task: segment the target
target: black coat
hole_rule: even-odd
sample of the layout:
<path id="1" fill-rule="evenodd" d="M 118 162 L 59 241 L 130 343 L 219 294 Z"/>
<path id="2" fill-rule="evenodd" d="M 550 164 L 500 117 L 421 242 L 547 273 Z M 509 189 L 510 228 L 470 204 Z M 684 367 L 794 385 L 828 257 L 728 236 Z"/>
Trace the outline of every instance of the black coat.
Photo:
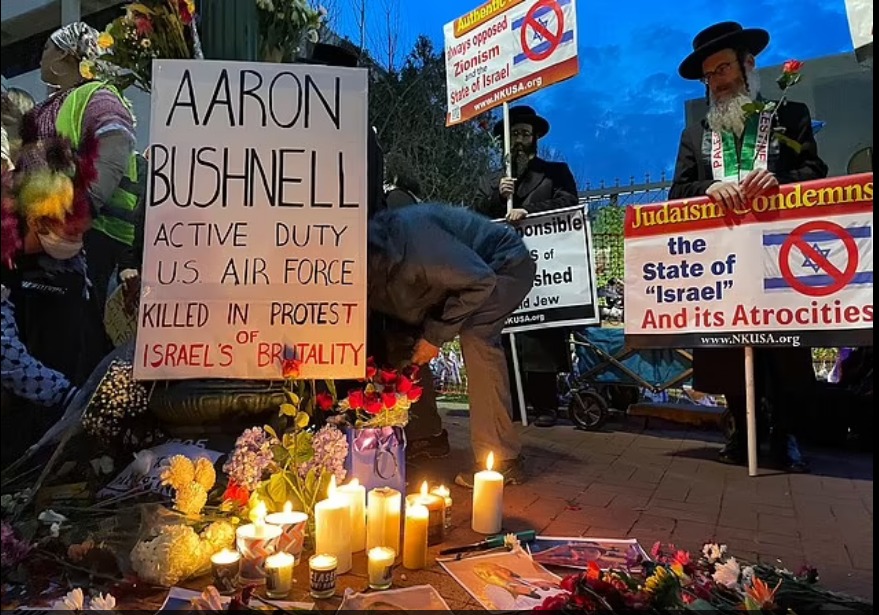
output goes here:
<path id="1" fill-rule="evenodd" d="M 785 135 L 801 143 L 802 149 L 798 152 L 774 138 L 770 140 L 767 167 L 784 184 L 820 179 L 827 176 L 827 165 L 819 158 L 808 108 L 804 104 L 788 101 L 779 108 L 773 126 L 783 127 Z M 711 145 L 711 133 L 704 121 L 688 127 L 682 133 L 673 182 L 668 199 L 678 199 L 702 196 L 714 181 L 710 163 Z M 780 349 L 755 349 L 755 373 L 760 393 L 767 392 L 766 387 L 771 385 L 773 395 L 800 390 L 815 383 L 810 348 L 784 348 Z M 744 396 L 744 351 L 740 349 L 719 349 L 697 348 L 693 352 L 694 388 L 702 392 L 732 396 Z"/>
<path id="2" fill-rule="evenodd" d="M 567 164 L 562 162 L 551 162 L 538 158 L 530 160 L 527 171 L 517 182 L 513 202 L 514 208 L 522 208 L 532 214 L 575 206 L 578 202 L 576 182 Z M 524 332 L 516 335 L 517 347 L 522 370 L 528 372 L 556 372 L 569 370 L 568 345 L 569 328 L 556 328 Z M 474 206 L 476 210 L 493 218 L 504 218 L 507 211 L 507 203 L 499 194 L 500 179 L 506 174 L 500 169 L 485 176 L 480 184 Z"/>
<path id="3" fill-rule="evenodd" d="M 408 324 L 420 326 L 424 339 L 438 346 L 455 338 L 465 321 L 489 301 L 495 286 L 495 273 L 510 265 L 531 258 L 520 236 L 511 228 L 463 208 L 431 204 L 424 204 L 380 213 L 368 225 L 368 309 L 390 316 Z"/>

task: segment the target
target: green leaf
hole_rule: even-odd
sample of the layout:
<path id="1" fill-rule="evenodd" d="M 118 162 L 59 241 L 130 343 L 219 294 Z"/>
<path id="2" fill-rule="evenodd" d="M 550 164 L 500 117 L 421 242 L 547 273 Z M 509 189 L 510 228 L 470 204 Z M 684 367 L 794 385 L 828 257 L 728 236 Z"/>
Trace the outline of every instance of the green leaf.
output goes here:
<path id="1" fill-rule="evenodd" d="M 277 464 L 280 466 L 284 466 L 287 462 L 291 456 L 288 451 L 284 446 L 280 445 L 276 445 L 271 447 L 272 454 L 275 462 Z"/>
<path id="2" fill-rule="evenodd" d="M 280 414 L 284 416 L 288 416 L 293 417 L 297 415 L 299 409 L 295 405 L 291 404 L 280 404 Z"/>
<path id="3" fill-rule="evenodd" d="M 712 613 L 721 612 L 716 607 L 709 602 L 700 598 L 695 600 L 691 604 L 686 605 L 685 609 L 697 612 L 714 612 Z"/>
<path id="4" fill-rule="evenodd" d="M 301 397 L 295 393 L 285 389 L 285 393 L 290 403 L 298 408 L 301 401 Z"/>
<path id="5" fill-rule="evenodd" d="M 774 133 L 777 140 L 781 143 L 792 149 L 795 153 L 799 154 L 803 148 L 802 144 L 795 140 L 787 136 L 780 132 L 774 132 Z"/>
<path id="6" fill-rule="evenodd" d="M 279 439 L 276 432 L 275 431 L 270 425 L 264 425 L 263 430 L 270 436 L 275 439 Z"/>
<path id="7" fill-rule="evenodd" d="M 269 479 L 266 491 L 269 498 L 276 505 L 275 508 L 282 507 L 286 502 L 288 500 L 287 485 L 283 472 L 277 472 Z"/>
<path id="8" fill-rule="evenodd" d="M 300 430 L 306 428 L 309 424 L 310 420 L 310 416 L 305 412 L 298 412 L 295 416 L 295 428 Z"/>
<path id="9" fill-rule="evenodd" d="M 335 401 L 338 399 L 337 388 L 334 380 L 329 380 L 325 380 L 326 388 L 327 386 L 328 391 Z"/>

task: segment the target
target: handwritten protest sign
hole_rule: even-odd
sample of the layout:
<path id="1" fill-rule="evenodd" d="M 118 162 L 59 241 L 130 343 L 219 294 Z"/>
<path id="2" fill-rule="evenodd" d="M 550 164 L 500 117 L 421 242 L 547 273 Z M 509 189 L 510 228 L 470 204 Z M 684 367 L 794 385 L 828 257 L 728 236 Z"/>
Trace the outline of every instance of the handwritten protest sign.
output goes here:
<path id="1" fill-rule="evenodd" d="M 598 323 L 597 298 L 591 258 L 591 232 L 583 205 L 572 208 L 530 215 L 516 227 L 537 266 L 534 286 L 519 308 L 508 319 L 503 333 L 511 333 L 529 330 Z"/>
<path id="2" fill-rule="evenodd" d="M 575 76 L 578 71 L 576 14 L 575 0 L 490 0 L 465 15 L 445 25 L 444 30 L 448 101 L 447 126 L 463 122 L 505 102 L 509 102 L 542 88 Z"/>
<path id="3" fill-rule="evenodd" d="M 626 212 L 625 332 L 627 344 L 634 347 L 838 346 L 872 345 L 873 307 L 873 177 L 871 173 L 782 186 L 777 194 L 757 197 L 733 213 L 705 198 L 631 207 Z"/>
<path id="4" fill-rule="evenodd" d="M 365 70 L 230 62 L 157 60 L 152 95 L 150 198 L 146 217 L 143 280 L 135 359 L 136 379 L 236 378 L 243 379 L 278 379 L 284 359 L 300 359 L 302 378 L 356 378 L 365 374 L 366 264 L 366 199 L 367 75 Z"/>

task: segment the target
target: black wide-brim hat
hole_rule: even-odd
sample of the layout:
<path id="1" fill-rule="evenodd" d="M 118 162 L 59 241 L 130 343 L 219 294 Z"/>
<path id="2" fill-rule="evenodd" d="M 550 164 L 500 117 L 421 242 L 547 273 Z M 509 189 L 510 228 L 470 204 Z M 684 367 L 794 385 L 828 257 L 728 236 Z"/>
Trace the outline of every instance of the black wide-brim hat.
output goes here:
<path id="1" fill-rule="evenodd" d="M 757 28 L 744 29 L 738 22 L 721 22 L 705 29 L 695 36 L 693 43 L 693 52 L 683 60 L 679 67 L 679 76 L 689 80 L 700 80 L 703 76 L 702 65 L 705 59 L 714 54 L 725 49 L 744 49 L 755 56 L 765 49 L 769 42 L 769 33 L 765 30 Z"/>
<path id="2" fill-rule="evenodd" d="M 532 107 L 525 105 L 510 107 L 509 113 L 510 125 L 523 124 L 528 124 L 532 126 L 535 138 L 540 138 L 546 135 L 549 131 L 550 126 L 548 121 L 544 118 L 538 115 Z M 502 137 L 504 128 L 503 119 L 495 124 L 493 131 L 494 137 Z"/>

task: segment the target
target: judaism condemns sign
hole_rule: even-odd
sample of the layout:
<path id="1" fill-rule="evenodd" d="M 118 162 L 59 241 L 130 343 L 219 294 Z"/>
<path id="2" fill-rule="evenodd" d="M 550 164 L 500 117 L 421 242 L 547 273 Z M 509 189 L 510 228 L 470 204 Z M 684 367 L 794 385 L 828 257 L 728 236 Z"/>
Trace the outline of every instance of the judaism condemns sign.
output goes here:
<path id="1" fill-rule="evenodd" d="M 495 107 L 574 76 L 578 73 L 576 13 L 575 0 L 491 0 L 444 26 L 448 103 L 447 126 L 463 122 Z"/>
<path id="2" fill-rule="evenodd" d="M 845 346 L 872 345 L 873 301 L 873 177 L 870 173 L 782 186 L 775 195 L 757 197 L 733 213 L 705 198 L 631 207 L 627 210 L 625 226 L 625 331 L 629 347 Z"/>
<path id="3" fill-rule="evenodd" d="M 597 307 L 597 291 L 594 279 L 594 268 L 591 258 L 591 231 L 583 205 L 572 208 L 530 215 L 515 227 L 525 242 L 537 267 L 533 289 L 507 321 L 504 333 L 512 333 L 529 330 L 600 323 Z"/>
<path id="4" fill-rule="evenodd" d="M 367 76 L 365 70 L 230 62 L 158 60 L 154 65 L 148 210 L 146 215 L 143 278 L 135 360 L 136 379 L 232 378 L 243 379 L 279 379 L 285 358 L 301 360 L 301 378 L 359 378 L 365 373 Z"/>

